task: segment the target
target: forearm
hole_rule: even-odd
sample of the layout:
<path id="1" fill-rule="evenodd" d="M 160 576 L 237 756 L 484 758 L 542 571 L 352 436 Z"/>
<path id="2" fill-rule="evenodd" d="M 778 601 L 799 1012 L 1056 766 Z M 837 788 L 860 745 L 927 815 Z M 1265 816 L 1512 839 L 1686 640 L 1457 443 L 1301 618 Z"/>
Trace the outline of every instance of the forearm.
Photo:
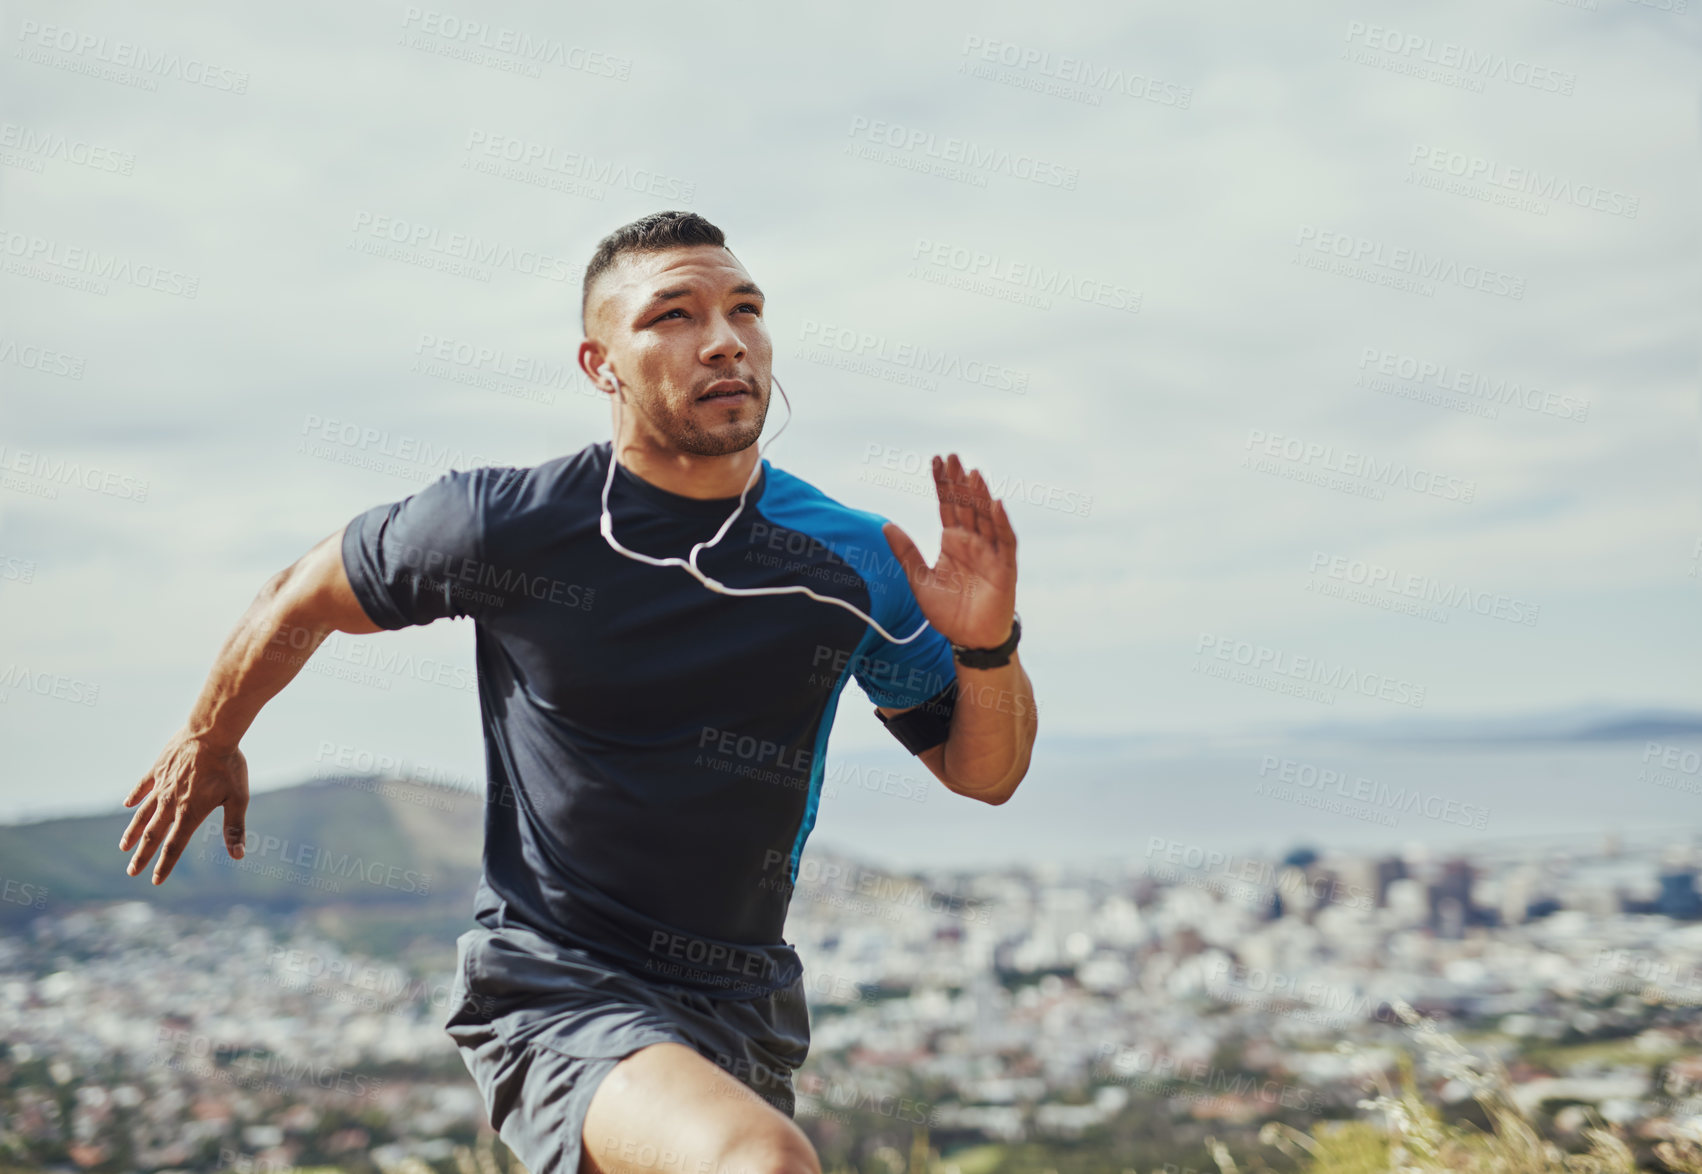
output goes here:
<path id="1" fill-rule="evenodd" d="M 186 732 L 221 747 L 236 747 L 264 705 L 286 687 L 333 628 L 328 623 L 316 622 L 289 585 L 287 571 L 268 581 L 225 639 L 186 723 Z"/>
<path id="2" fill-rule="evenodd" d="M 994 669 L 974 669 L 957 664 L 958 696 L 941 764 L 952 791 L 998 805 L 1008 799 L 1027 771 L 1038 725 L 1037 710 L 1031 683 L 1014 652 L 1009 663 Z"/>
<path id="3" fill-rule="evenodd" d="M 274 576 L 264 586 L 224 642 L 186 724 L 186 732 L 219 747 L 235 748 L 262 708 L 291 681 L 331 631 L 378 632 L 355 598 L 341 564 L 341 532 L 327 537 L 289 568 Z"/>

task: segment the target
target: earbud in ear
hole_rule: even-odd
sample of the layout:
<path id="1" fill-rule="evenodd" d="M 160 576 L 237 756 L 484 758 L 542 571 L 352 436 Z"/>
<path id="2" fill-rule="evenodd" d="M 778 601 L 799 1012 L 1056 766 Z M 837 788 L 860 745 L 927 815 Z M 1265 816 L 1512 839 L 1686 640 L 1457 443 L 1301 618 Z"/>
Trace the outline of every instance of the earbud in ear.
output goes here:
<path id="1" fill-rule="evenodd" d="M 617 382 L 613 375 L 611 366 L 607 361 L 599 367 L 599 375 L 603 377 L 605 381 L 604 386 L 613 390 L 612 383 Z"/>

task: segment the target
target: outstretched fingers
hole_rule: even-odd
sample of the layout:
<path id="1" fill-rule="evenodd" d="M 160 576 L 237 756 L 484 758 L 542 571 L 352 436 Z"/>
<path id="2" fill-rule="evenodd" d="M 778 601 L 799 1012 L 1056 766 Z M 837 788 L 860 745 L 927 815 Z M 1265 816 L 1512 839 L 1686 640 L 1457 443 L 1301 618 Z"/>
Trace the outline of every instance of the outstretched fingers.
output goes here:
<path id="1" fill-rule="evenodd" d="M 941 524 L 943 531 L 960 527 L 962 523 L 959 519 L 959 494 L 950 470 L 949 462 L 936 454 L 932 459 L 932 466 L 939 503 Z"/>
<path id="2" fill-rule="evenodd" d="M 994 511 L 996 504 L 985 479 L 978 469 L 966 471 L 955 452 L 944 459 L 935 457 L 935 478 L 941 502 L 942 527 L 972 531 L 996 547 L 1001 540 L 1001 530 Z"/>
<path id="3" fill-rule="evenodd" d="M 137 876 L 146 866 L 168 831 L 176 822 L 175 804 L 170 806 L 159 801 L 160 796 L 156 795 L 150 799 L 152 812 L 136 844 L 136 850 L 127 867 L 127 875 Z"/>
<path id="4" fill-rule="evenodd" d="M 152 879 L 152 884 L 159 885 L 168 877 L 178 859 L 189 843 L 195 829 L 201 821 L 197 818 L 190 818 L 188 808 L 179 808 L 165 839 Z"/>
<path id="5" fill-rule="evenodd" d="M 998 536 L 993 519 L 993 500 L 988 487 L 980 471 L 977 469 L 970 472 L 970 483 L 973 499 L 971 506 L 974 527 L 977 533 L 989 542 L 996 545 Z"/>
<path id="6" fill-rule="evenodd" d="M 1017 539 L 1011 522 L 1002 500 L 994 500 L 993 523 L 1001 553 L 1014 562 Z"/>
<path id="7" fill-rule="evenodd" d="M 153 788 L 155 780 L 155 770 L 151 770 L 136 785 L 126 797 L 123 804 L 126 808 L 132 806 Z"/>
<path id="8" fill-rule="evenodd" d="M 952 452 L 945 458 L 933 457 L 934 475 L 941 508 L 942 527 L 970 530 L 989 538 L 995 536 L 990 524 L 992 499 L 985 481 L 978 471 L 966 472 L 957 454 Z"/>
<path id="9" fill-rule="evenodd" d="M 145 827 L 151 822 L 157 805 L 157 796 L 150 795 L 133 817 L 120 839 L 119 848 L 121 852 L 129 850 Z"/>

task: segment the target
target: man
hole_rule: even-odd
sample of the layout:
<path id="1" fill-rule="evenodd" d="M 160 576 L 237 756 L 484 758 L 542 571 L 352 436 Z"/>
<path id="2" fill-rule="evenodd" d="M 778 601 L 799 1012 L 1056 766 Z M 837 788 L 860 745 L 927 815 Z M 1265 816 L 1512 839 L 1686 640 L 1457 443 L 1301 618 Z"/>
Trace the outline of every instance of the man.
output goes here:
<path id="1" fill-rule="evenodd" d="M 162 883 L 203 818 L 221 807 L 228 853 L 241 859 L 248 788 L 240 736 L 331 630 L 366 634 L 453 616 L 472 617 L 489 780 L 475 928 L 459 938 L 457 1004 L 445 1025 L 480 1087 L 493 1125 L 532 1174 L 820 1174 L 815 1153 L 793 1120 L 792 1074 L 808 1053 L 809 1027 L 798 957 L 781 932 L 822 783 L 823 753 L 842 687 L 854 675 L 894 734 L 954 793 L 1003 804 L 1026 773 L 1037 725 L 1031 685 L 1015 656 L 1015 537 L 1003 507 L 955 455 L 932 462 L 944 534 L 932 568 L 904 532 L 877 515 L 845 507 L 759 456 L 772 378 L 762 293 L 711 223 L 690 212 L 660 212 L 623 227 L 602 240 L 585 273 L 579 365 L 611 398 L 615 438 L 531 468 L 455 470 L 406 499 L 369 509 L 268 582 L 227 641 L 188 720 L 125 802 L 140 807 L 120 841 L 135 876 L 159 847 L 154 883 Z"/>

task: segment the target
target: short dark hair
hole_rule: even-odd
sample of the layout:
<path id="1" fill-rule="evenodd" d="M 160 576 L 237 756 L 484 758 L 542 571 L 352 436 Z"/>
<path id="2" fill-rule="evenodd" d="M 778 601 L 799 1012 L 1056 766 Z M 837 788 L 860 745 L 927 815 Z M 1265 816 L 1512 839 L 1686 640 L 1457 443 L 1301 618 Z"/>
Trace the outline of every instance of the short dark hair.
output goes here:
<path id="1" fill-rule="evenodd" d="M 600 241 L 585 270 L 582 289 L 582 327 L 585 323 L 590 290 L 598 277 L 612 266 L 621 255 L 631 252 L 656 252 L 674 248 L 707 245 L 725 247 L 725 236 L 722 230 L 697 213 L 689 211 L 667 210 L 649 214 L 616 229 Z"/>

